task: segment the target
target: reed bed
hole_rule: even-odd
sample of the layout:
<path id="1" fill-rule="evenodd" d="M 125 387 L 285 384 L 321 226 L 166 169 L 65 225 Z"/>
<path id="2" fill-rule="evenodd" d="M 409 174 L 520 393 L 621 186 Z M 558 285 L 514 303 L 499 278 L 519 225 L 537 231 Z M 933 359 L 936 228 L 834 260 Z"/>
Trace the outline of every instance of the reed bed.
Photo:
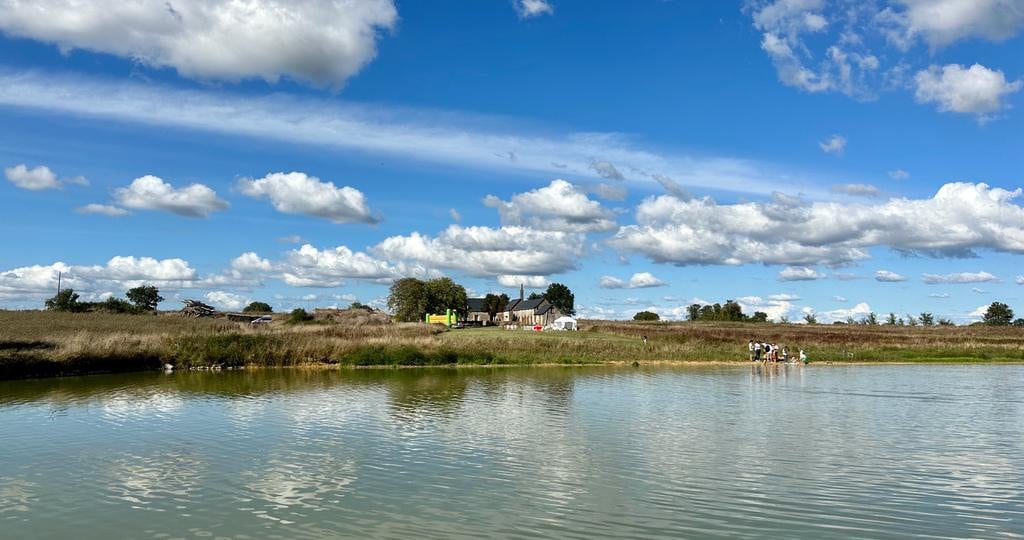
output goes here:
<path id="1" fill-rule="evenodd" d="M 605 321 L 583 321 L 579 332 L 536 332 L 495 328 L 452 330 L 421 324 L 392 324 L 382 317 L 367 317 L 364 312 L 318 324 L 289 325 L 279 321 L 260 327 L 216 318 L 190 319 L 167 314 L 141 315 L 0 311 L 0 378 L 10 378 L 157 369 L 166 364 L 182 369 L 212 367 L 319 365 L 369 366 L 373 365 L 528 364 L 566 364 L 640 362 L 746 362 L 746 342 L 754 338 L 788 346 L 792 353 L 804 348 L 813 361 L 846 362 L 917 362 L 1024 361 L 1024 330 L 1016 328 L 970 327 L 916 327 L 793 325 L 736 323 L 644 323 Z"/>

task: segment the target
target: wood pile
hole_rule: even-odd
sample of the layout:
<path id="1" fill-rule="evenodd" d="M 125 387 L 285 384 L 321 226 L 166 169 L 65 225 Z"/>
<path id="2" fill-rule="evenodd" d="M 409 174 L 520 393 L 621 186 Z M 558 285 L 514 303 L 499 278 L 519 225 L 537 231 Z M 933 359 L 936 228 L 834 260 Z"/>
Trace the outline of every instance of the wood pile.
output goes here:
<path id="1" fill-rule="evenodd" d="M 187 299 L 183 300 L 184 308 L 180 310 L 179 314 L 184 317 L 189 317 L 196 318 L 214 316 L 216 309 L 200 301 L 192 299 Z"/>

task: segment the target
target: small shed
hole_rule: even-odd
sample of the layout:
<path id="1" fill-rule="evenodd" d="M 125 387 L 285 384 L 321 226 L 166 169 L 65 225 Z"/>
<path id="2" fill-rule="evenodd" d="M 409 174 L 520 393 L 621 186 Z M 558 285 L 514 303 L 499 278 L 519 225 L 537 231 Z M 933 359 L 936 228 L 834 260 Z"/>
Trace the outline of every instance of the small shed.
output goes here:
<path id="1" fill-rule="evenodd" d="M 551 323 L 552 329 L 557 330 L 575 331 L 578 330 L 578 325 L 577 320 L 571 317 L 567 316 L 563 316 L 558 318 Z"/>

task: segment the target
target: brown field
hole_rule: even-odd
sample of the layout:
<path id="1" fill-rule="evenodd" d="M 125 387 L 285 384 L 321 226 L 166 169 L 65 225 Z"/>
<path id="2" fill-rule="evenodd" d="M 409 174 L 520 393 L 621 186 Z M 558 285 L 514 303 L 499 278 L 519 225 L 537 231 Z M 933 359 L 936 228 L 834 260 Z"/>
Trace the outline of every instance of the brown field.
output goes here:
<path id="1" fill-rule="evenodd" d="M 178 368 L 253 366 L 329 365 L 568 364 L 627 362 L 742 362 L 747 360 L 746 344 L 749 339 L 760 339 L 788 346 L 793 353 L 804 348 L 813 362 L 1024 362 L 1024 329 L 1005 327 L 911 327 L 717 323 L 643 323 L 608 321 L 582 321 L 580 332 L 549 332 L 511 331 L 495 328 L 452 330 L 420 324 L 391 324 L 383 317 L 356 310 L 327 324 L 287 325 L 280 321 L 258 328 L 220 318 L 188 319 L 169 314 L 153 315 L 76 314 L 33 311 L 0 311 L 0 378 L 154 369 L 168 363 Z"/>

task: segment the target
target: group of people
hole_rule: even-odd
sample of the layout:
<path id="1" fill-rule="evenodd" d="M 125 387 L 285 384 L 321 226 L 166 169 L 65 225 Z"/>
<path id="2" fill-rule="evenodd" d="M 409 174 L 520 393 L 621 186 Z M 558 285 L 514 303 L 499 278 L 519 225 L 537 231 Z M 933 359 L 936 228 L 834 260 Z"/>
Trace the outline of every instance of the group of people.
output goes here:
<path id="1" fill-rule="evenodd" d="M 752 362 L 782 362 L 789 363 L 791 360 L 788 346 L 780 346 L 776 344 L 760 341 L 750 340 L 748 344 L 749 355 Z M 809 363 L 807 357 L 803 350 L 799 350 L 798 357 L 800 362 L 805 364 Z M 793 361 L 797 360 L 794 357 Z"/>

